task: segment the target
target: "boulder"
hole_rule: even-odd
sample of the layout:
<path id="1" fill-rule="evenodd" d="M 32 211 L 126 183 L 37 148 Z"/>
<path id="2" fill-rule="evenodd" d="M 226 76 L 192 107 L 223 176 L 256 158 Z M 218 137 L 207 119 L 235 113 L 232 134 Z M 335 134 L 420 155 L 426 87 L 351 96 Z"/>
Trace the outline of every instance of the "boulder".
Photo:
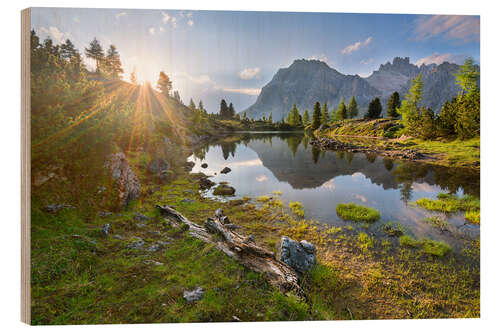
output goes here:
<path id="1" fill-rule="evenodd" d="M 71 205 L 67 204 L 51 204 L 44 207 L 44 210 L 49 213 L 58 213 L 60 210 L 65 209 L 74 209 L 75 207 Z"/>
<path id="2" fill-rule="evenodd" d="M 103 234 L 107 236 L 108 235 L 111 233 L 111 224 L 108 223 L 106 224 L 102 227 L 102 230 Z"/>
<path id="3" fill-rule="evenodd" d="M 118 192 L 117 195 L 117 204 L 118 208 L 122 208 L 128 204 L 132 200 L 139 198 L 141 185 L 139 180 L 133 169 L 123 153 L 114 153 L 116 154 L 111 154 L 105 164 L 105 168 L 109 170 L 111 177 Z"/>
<path id="4" fill-rule="evenodd" d="M 191 291 L 184 291 L 183 294 L 184 299 L 189 303 L 192 303 L 201 300 L 201 299 L 203 296 L 204 292 L 203 288 L 199 287 L 198 287 Z"/>
<path id="5" fill-rule="evenodd" d="M 302 274 L 306 273 L 312 269 L 316 262 L 316 249 L 314 245 L 304 240 L 300 242 L 289 238 L 283 235 L 278 246 L 277 259 L 285 263 L 294 269 L 297 273 Z"/>
<path id="6" fill-rule="evenodd" d="M 138 221 L 146 221 L 150 219 L 149 217 L 141 213 L 136 213 L 134 217 L 135 220 Z"/>
<path id="7" fill-rule="evenodd" d="M 232 187 L 228 185 L 224 184 L 220 184 L 214 189 L 213 194 L 216 195 L 224 195 L 222 196 L 229 195 L 234 195 L 235 191 L 236 190 Z"/>
<path id="8" fill-rule="evenodd" d="M 222 174 L 226 174 L 232 171 L 231 170 L 229 167 L 224 167 L 221 171 L 220 173 Z"/>
<path id="9" fill-rule="evenodd" d="M 209 179 L 205 177 L 204 177 L 199 180 L 199 187 L 201 190 L 205 190 L 210 189 L 213 185 L 214 187 L 215 183 Z"/>

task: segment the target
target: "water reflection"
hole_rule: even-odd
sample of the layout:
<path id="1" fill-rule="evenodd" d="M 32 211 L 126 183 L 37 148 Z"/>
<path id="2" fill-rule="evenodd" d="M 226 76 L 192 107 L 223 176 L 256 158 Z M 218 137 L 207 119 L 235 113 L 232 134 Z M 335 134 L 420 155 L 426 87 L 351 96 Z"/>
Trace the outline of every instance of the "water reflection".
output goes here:
<path id="1" fill-rule="evenodd" d="M 236 188 L 237 197 L 266 195 L 276 190 L 282 191 L 284 201 L 300 201 L 304 204 L 307 218 L 313 218 L 329 224 L 340 225 L 347 224 L 336 216 L 335 207 L 340 202 L 353 202 L 377 208 L 381 212 L 382 220 L 369 228 L 376 233 L 381 224 L 390 220 L 398 221 L 407 226 L 418 236 L 425 236 L 437 239 L 447 238 L 422 221 L 426 216 L 435 215 L 407 204 L 422 197 L 436 197 L 439 192 L 479 195 L 479 174 L 468 170 L 447 168 L 388 159 L 372 154 L 363 154 L 340 151 L 332 152 L 321 151 L 309 145 L 309 138 L 301 134 L 278 133 L 272 134 L 254 134 L 246 133 L 237 138 L 227 139 L 222 142 L 202 147 L 189 158 L 196 163 L 193 172 L 203 172 L 212 176 L 215 182 L 226 181 Z M 463 213 L 446 217 L 451 224 L 457 227 L 464 225 Z M 219 172 L 227 165 L 233 171 L 224 175 Z M 207 163 L 209 168 L 201 169 L 201 163 Z"/>

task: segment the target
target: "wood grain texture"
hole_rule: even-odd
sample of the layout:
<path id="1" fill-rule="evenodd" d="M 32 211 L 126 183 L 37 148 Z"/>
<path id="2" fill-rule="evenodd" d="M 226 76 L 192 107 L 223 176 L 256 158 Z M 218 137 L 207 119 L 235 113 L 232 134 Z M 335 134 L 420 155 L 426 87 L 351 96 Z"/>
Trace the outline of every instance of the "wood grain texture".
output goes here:
<path id="1" fill-rule="evenodd" d="M 30 325 L 31 317 L 31 305 L 30 272 L 31 274 L 30 255 L 31 244 L 30 237 L 30 201 L 31 174 L 30 119 L 31 106 L 30 101 L 30 43 L 31 13 L 29 8 L 21 11 L 21 114 L 21 321 Z"/>

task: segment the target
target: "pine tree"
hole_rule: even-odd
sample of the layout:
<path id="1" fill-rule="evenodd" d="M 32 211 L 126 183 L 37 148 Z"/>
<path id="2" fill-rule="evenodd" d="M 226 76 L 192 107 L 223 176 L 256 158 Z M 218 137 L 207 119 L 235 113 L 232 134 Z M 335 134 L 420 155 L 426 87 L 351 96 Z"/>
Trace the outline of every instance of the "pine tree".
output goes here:
<path id="1" fill-rule="evenodd" d="M 329 123 L 330 119 L 329 115 L 328 108 L 326 101 L 325 101 L 322 107 L 321 114 L 321 123 L 325 125 L 326 125 Z"/>
<path id="2" fill-rule="evenodd" d="M 321 125 L 321 107 L 319 102 L 315 102 L 313 109 L 313 114 L 311 127 L 314 131 L 315 130 Z"/>
<path id="3" fill-rule="evenodd" d="M 206 113 L 206 109 L 205 111 L 202 100 L 200 100 L 198 106 L 198 108 L 201 112 Z"/>
<path id="4" fill-rule="evenodd" d="M 73 43 L 68 39 L 66 39 L 65 43 L 63 43 L 60 47 L 61 52 L 61 56 L 65 59 L 68 60 L 76 56 L 78 52 L 75 48 Z"/>
<path id="5" fill-rule="evenodd" d="M 477 81 L 479 77 L 479 73 L 476 69 L 472 58 L 467 58 L 464 63 L 454 75 L 456 79 L 456 83 L 461 87 L 462 91 L 462 95 L 477 91 Z"/>
<path id="6" fill-rule="evenodd" d="M 347 112 L 348 118 L 356 118 L 358 115 L 358 110 L 357 103 L 354 96 L 352 96 L 350 100 L 349 104 L 347 108 Z"/>
<path id="7" fill-rule="evenodd" d="M 401 107 L 401 103 L 399 94 L 396 90 L 391 96 L 388 102 L 387 107 L 387 116 L 393 118 L 397 118 L 399 115 L 397 111 L 397 109 Z"/>
<path id="8" fill-rule="evenodd" d="M 268 121 L 271 125 L 273 123 L 272 114 L 271 112 L 270 115 L 268 119 Z"/>
<path id="9" fill-rule="evenodd" d="M 182 103 L 179 92 L 177 90 L 173 92 L 173 98 L 179 102 L 180 103 Z"/>
<path id="10" fill-rule="evenodd" d="M 368 110 L 364 117 L 367 119 L 374 119 L 379 118 L 382 112 L 382 106 L 379 98 L 377 97 L 375 97 L 369 104 Z"/>
<path id="11" fill-rule="evenodd" d="M 102 61 L 104 57 L 104 52 L 102 46 L 101 46 L 96 38 L 95 38 L 89 43 L 89 48 L 85 48 L 85 55 L 90 58 L 94 60 L 96 65 L 96 73 L 100 73 L 100 66 Z"/>
<path id="12" fill-rule="evenodd" d="M 402 100 L 401 107 L 397 109 L 398 113 L 402 115 L 402 120 L 405 127 L 410 131 L 412 130 L 413 122 L 418 119 L 420 115 L 419 104 L 422 98 L 423 87 L 423 83 L 421 74 L 418 74 L 411 82 L 411 86 L 408 92 L 405 96 L 405 100 Z"/>
<path id="13" fill-rule="evenodd" d="M 192 111 L 194 112 L 196 110 L 196 106 L 192 98 L 191 97 L 188 108 Z"/>
<path id="14" fill-rule="evenodd" d="M 137 80 L 136 68 L 134 65 L 134 68 L 130 75 L 130 82 L 135 85 L 138 83 Z"/>
<path id="15" fill-rule="evenodd" d="M 337 115 L 336 119 L 338 120 L 342 120 L 346 119 L 348 115 L 347 113 L 347 109 L 345 105 L 344 98 L 342 98 L 337 108 L 337 112 L 336 115 Z"/>
<path id="16" fill-rule="evenodd" d="M 157 83 L 157 87 L 163 95 L 167 96 L 168 97 L 172 88 L 172 82 L 171 82 L 169 77 L 168 76 L 165 72 L 161 71 L 159 75 L 159 78 Z"/>
<path id="17" fill-rule="evenodd" d="M 296 104 L 295 103 L 292 109 L 289 113 L 287 117 L 287 123 L 293 126 L 297 126 L 301 125 L 301 119 L 300 114 L 297 108 Z"/>
<path id="18" fill-rule="evenodd" d="M 332 107 L 331 113 L 329 114 L 331 114 L 330 117 L 331 121 L 336 121 L 337 119 L 337 114 L 335 108 L 336 107 Z"/>
<path id="19" fill-rule="evenodd" d="M 305 110 L 303 115 L 302 118 L 302 122 L 304 127 L 309 125 L 310 123 L 310 116 L 308 110 Z"/>
<path id="20" fill-rule="evenodd" d="M 234 107 L 232 103 L 230 103 L 228 110 L 228 118 L 230 118 L 231 119 L 235 117 L 236 113 Z"/>
<path id="21" fill-rule="evenodd" d="M 220 117 L 224 119 L 228 117 L 228 107 L 226 101 L 223 99 L 222 98 L 220 105 L 220 109 L 219 113 Z"/>
<path id="22" fill-rule="evenodd" d="M 121 62 L 119 54 L 115 46 L 114 45 L 110 45 L 105 60 L 106 71 L 109 72 L 110 76 L 115 79 L 120 78 L 123 73 L 122 65 Z"/>

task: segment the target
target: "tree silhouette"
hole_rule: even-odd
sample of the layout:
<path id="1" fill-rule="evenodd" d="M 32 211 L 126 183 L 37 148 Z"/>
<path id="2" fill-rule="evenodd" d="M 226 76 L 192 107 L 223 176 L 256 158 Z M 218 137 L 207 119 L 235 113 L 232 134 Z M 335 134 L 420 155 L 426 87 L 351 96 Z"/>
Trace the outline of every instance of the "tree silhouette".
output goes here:
<path id="1" fill-rule="evenodd" d="M 88 48 L 85 48 L 85 55 L 89 58 L 93 59 L 95 61 L 96 67 L 96 73 L 100 73 L 100 65 L 104 57 L 104 52 L 102 47 L 96 38 L 94 38 L 90 43 Z"/>

